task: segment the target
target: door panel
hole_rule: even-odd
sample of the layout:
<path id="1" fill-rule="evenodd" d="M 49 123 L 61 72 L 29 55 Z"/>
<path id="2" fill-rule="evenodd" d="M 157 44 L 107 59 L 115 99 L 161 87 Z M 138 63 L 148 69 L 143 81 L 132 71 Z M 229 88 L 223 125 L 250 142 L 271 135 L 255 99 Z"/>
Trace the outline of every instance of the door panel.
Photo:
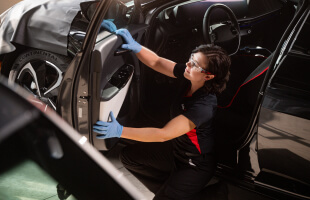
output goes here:
<path id="1" fill-rule="evenodd" d="M 121 45 L 123 44 L 123 39 L 117 35 L 113 34 L 96 43 L 92 56 L 92 65 L 94 68 L 92 79 L 93 84 L 92 89 L 93 96 L 92 103 L 92 125 L 98 120 L 105 121 L 109 121 L 109 115 L 112 110 L 115 117 L 117 117 L 123 105 L 128 92 L 130 90 L 130 97 L 134 96 L 136 99 L 139 91 L 130 89 L 132 80 L 139 79 L 139 73 L 140 69 L 138 60 L 136 56 L 133 52 L 121 49 Z M 97 134 L 93 131 L 90 137 L 93 144 L 98 150 L 110 150 L 118 140 L 116 139 L 107 139 L 105 140 L 96 138 Z M 127 28 L 138 42 L 147 27 L 144 25 L 135 25 L 127 27 Z M 122 113 L 136 112 L 129 107 L 135 103 L 129 100 Z"/>
<path id="2" fill-rule="evenodd" d="M 122 106 L 126 96 L 129 89 L 130 84 L 132 80 L 133 72 L 133 66 L 124 65 L 120 70 L 115 73 L 102 91 L 101 94 L 101 98 L 99 112 L 99 120 L 104 121 L 110 121 L 111 119 L 109 115 L 111 110 L 116 118 Z M 96 134 L 92 134 L 94 145 L 97 149 L 104 150 L 108 149 L 108 148 L 105 141 L 96 139 Z M 117 79 L 113 84 L 113 78 Z M 120 84 L 119 86 L 119 82 L 123 82 Z"/>
<path id="3" fill-rule="evenodd" d="M 99 116 L 99 120 L 104 121 L 108 121 L 109 114 L 105 111 L 108 110 L 113 111 L 114 115 L 117 116 L 127 93 L 132 79 L 133 71 L 133 66 L 131 65 L 126 65 L 122 67 L 112 76 L 112 77 L 105 87 L 104 88 L 101 93 L 100 109 Z"/>

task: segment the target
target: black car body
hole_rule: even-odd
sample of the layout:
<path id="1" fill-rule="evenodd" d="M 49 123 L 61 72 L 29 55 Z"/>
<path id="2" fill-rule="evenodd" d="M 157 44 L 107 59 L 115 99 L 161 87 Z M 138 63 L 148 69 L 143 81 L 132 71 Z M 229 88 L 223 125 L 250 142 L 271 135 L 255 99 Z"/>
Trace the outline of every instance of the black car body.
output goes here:
<path id="1" fill-rule="evenodd" d="M 53 110 L 35 98 L 28 92 L 17 85 L 8 85 L 7 81 L 4 77 L 0 77 L 0 91 L 3 96 L 0 100 L 0 112 L 1 116 L 0 121 L 0 157 L 1 161 L 0 174 L 0 199 L 4 199 L 8 200 L 15 199 L 68 199 L 101 199 L 105 198 L 112 199 L 116 198 L 125 199 L 146 199 L 135 186 L 127 180 L 123 173 L 116 169 L 109 160 L 104 157 L 82 136 L 71 127 Z"/>
<path id="2" fill-rule="evenodd" d="M 204 17 L 208 9 L 217 2 L 229 6 L 236 16 L 238 27 L 234 27 L 233 19 L 227 19 L 220 9 L 214 11 L 213 22 L 224 29 L 215 29 L 215 42 L 223 46 L 231 55 L 232 63 L 230 80 L 225 91 L 218 98 L 218 109 L 216 117 L 218 166 L 216 176 L 255 192 L 264 194 L 277 199 L 310 199 L 310 159 L 309 155 L 310 83 L 308 76 L 309 68 L 309 20 L 310 5 L 308 0 L 292 1 L 271 0 L 203 1 L 144 1 L 125 2 L 107 0 L 99 2 L 96 10 L 85 17 L 85 12 L 75 19 L 69 35 L 67 49 L 71 57 L 64 71 L 61 83 L 57 90 L 55 108 L 62 117 L 99 150 L 109 150 L 119 141 L 114 139 L 98 140 L 92 130 L 92 124 L 99 119 L 106 121 L 111 110 L 118 114 L 118 119 L 121 124 L 127 126 L 147 126 L 162 127 L 169 119 L 169 110 L 178 84 L 176 80 L 164 76 L 150 69 L 139 62 L 133 53 L 119 48 L 123 42 L 121 37 L 106 31 L 98 32 L 102 20 L 113 18 L 118 28 L 124 27 L 128 29 L 136 40 L 161 56 L 179 62 L 186 62 L 193 48 L 212 39 Z M 3 74 L 9 75 L 9 53 L 4 58 L 1 70 Z M 231 29 L 233 33 L 229 40 L 218 41 L 222 32 L 225 37 Z"/>

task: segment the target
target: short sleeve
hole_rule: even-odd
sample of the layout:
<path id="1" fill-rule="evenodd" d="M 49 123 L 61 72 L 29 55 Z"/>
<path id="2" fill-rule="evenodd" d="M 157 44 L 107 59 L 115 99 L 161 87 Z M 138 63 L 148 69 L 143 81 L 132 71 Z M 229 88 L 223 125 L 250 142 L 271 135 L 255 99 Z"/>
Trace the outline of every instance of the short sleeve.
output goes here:
<path id="1" fill-rule="evenodd" d="M 183 64 L 177 63 L 174 68 L 173 71 L 174 76 L 178 78 L 184 78 L 184 73 L 186 66 L 186 64 Z"/>
<path id="2" fill-rule="evenodd" d="M 193 122 L 196 126 L 197 127 L 201 127 L 203 124 L 211 122 L 213 118 L 215 110 L 214 111 L 214 106 L 210 105 L 207 105 L 203 103 L 198 103 L 192 106 L 183 113 L 183 115 Z"/>

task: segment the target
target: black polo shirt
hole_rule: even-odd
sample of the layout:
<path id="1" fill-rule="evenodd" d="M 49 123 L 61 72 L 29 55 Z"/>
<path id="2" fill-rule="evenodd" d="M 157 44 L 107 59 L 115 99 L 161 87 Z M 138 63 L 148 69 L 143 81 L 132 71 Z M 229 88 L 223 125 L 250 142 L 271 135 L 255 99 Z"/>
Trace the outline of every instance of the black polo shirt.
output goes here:
<path id="1" fill-rule="evenodd" d="M 209 154 L 214 152 L 215 134 L 213 122 L 217 107 L 217 99 L 216 95 L 207 93 L 203 87 L 199 89 L 191 96 L 184 96 L 190 87 L 190 81 L 184 77 L 184 73 L 186 66 L 185 64 L 176 64 L 174 68 L 174 74 L 177 78 L 182 80 L 182 85 L 179 92 L 178 96 L 173 105 L 171 111 L 171 117 L 173 118 L 180 114 L 184 115 L 196 125 L 196 128 L 185 134 L 173 140 L 174 148 L 176 156 L 184 158 L 184 155 L 190 155 Z"/>

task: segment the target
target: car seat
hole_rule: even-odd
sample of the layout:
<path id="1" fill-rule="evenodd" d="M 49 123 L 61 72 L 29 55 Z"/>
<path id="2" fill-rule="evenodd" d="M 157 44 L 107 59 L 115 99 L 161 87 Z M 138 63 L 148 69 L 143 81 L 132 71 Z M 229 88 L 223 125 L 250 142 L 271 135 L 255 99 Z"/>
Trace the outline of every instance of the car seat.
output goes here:
<path id="1" fill-rule="evenodd" d="M 217 154 L 220 159 L 230 160 L 230 164 L 233 160 L 236 164 L 236 152 L 238 147 L 248 134 L 247 131 L 251 124 L 250 123 L 261 87 L 270 63 L 273 53 L 268 58 L 263 61 L 259 66 L 250 73 L 245 72 L 237 66 L 232 65 L 231 70 L 231 76 L 226 89 L 218 98 L 218 108 L 215 120 L 217 150 Z"/>

